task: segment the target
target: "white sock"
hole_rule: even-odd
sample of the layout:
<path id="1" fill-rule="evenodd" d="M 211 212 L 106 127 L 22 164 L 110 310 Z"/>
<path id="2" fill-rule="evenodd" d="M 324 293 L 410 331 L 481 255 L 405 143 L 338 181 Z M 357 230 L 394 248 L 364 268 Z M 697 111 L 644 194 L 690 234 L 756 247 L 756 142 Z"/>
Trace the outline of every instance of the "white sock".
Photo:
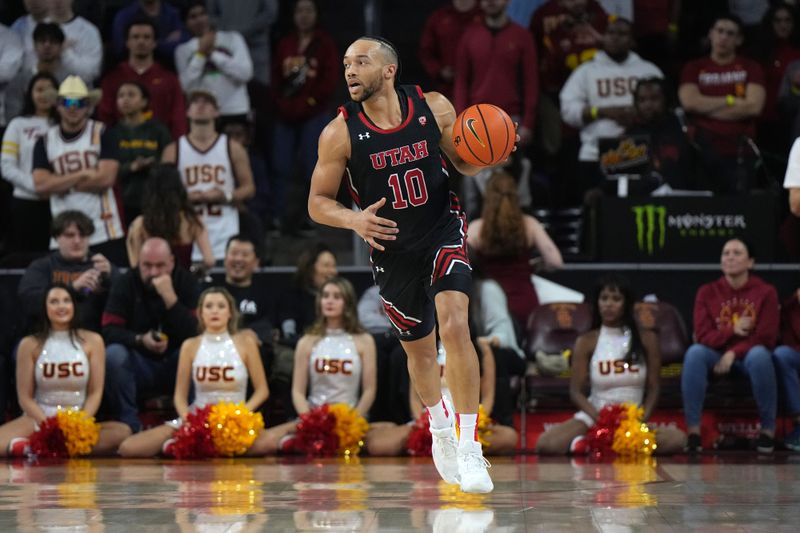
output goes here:
<path id="1" fill-rule="evenodd" d="M 457 421 L 459 426 L 459 446 L 460 448 L 477 441 L 477 422 L 478 414 L 456 414 Z"/>
<path id="2" fill-rule="evenodd" d="M 436 429 L 442 429 L 448 427 L 452 424 L 451 420 L 451 415 L 446 407 L 443 399 L 439 399 L 441 400 L 432 406 L 426 407 L 430 417 L 430 427 Z"/>

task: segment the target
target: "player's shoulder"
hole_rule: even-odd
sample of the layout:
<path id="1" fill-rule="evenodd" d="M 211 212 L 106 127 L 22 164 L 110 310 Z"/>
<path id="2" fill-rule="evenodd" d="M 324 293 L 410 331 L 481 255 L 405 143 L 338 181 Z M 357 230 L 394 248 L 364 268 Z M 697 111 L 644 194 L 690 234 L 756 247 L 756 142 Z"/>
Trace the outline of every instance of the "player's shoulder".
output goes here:
<path id="1" fill-rule="evenodd" d="M 344 112 L 340 111 L 325 127 L 320 135 L 319 140 L 320 149 L 338 151 L 342 150 L 346 153 L 349 152 L 350 137 Z"/>
<path id="2" fill-rule="evenodd" d="M 433 111 L 435 108 L 439 109 L 443 109 L 452 108 L 452 104 L 446 96 L 439 92 L 435 91 L 432 91 L 421 93 L 422 97 Z"/>

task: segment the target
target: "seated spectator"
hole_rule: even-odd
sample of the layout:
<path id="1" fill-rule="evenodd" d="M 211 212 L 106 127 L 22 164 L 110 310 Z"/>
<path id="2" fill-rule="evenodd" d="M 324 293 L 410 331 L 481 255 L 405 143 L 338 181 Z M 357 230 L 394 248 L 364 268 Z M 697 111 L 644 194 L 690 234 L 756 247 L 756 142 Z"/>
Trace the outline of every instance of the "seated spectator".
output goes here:
<path id="1" fill-rule="evenodd" d="M 17 395 L 23 414 L 18 418 L 0 426 L 0 456 L 25 456 L 29 451 L 29 436 L 47 419 L 62 409 L 81 409 L 91 416 L 96 414 L 102 400 L 106 353 L 102 338 L 98 333 L 80 328 L 74 295 L 65 285 L 54 285 L 44 289 L 35 305 L 40 308 L 42 319 L 34 334 L 26 337 L 20 343 L 17 354 Z M 130 433 L 130 428 L 119 422 L 101 422 L 98 442 L 92 448 L 91 455 L 109 455 L 115 453 L 119 445 Z M 61 371 L 66 362 L 66 375 Z"/>
<path id="2" fill-rule="evenodd" d="M 240 232 L 239 207 L 254 195 L 255 189 L 247 153 L 240 144 L 217 132 L 215 122 L 219 115 L 218 101 L 214 95 L 204 90 L 193 90 L 188 97 L 189 108 L 186 112 L 189 122 L 189 132 L 166 147 L 162 155 L 162 162 L 176 164 L 188 194 L 189 200 L 195 207 L 208 231 L 214 258 L 219 261 L 224 258 L 226 245 L 230 237 Z M 199 248 L 195 247 L 192 253 L 192 261 L 198 261 L 202 257 Z"/>
<path id="3" fill-rule="evenodd" d="M 33 76 L 28 83 L 22 117 L 18 116 L 11 121 L 3 136 L 1 163 L 2 177 L 14 187 L 10 208 L 7 246 L 10 253 L 43 252 L 48 251 L 51 216 L 49 199 L 36 193 L 32 172 L 34 147 L 38 139 L 43 136 L 54 122 L 56 114 L 56 96 L 58 88 L 58 82 L 51 74 L 42 72 Z"/>
<path id="4" fill-rule="evenodd" d="M 175 456 L 170 447 L 174 441 L 172 437 L 181 426 L 189 413 L 217 403 L 229 402 L 237 404 L 242 403 L 251 411 L 257 411 L 269 394 L 267 382 L 258 352 L 256 340 L 250 335 L 238 330 L 238 316 L 233 298 L 226 290 L 218 287 L 212 287 L 205 290 L 199 297 L 197 312 L 200 330 L 200 335 L 187 339 L 181 346 L 173 401 L 179 418 L 129 437 L 118 448 L 122 457 L 153 457 L 161 452 L 169 456 Z M 266 438 L 263 431 L 245 455 L 251 455 L 258 445 L 258 441 Z M 214 370 L 223 370 L 224 380 L 210 373 Z M 248 399 L 246 395 L 249 383 L 254 390 Z M 190 391 L 194 392 L 190 406 Z"/>
<path id="5" fill-rule="evenodd" d="M 192 250 L 195 245 L 200 250 L 204 269 L 210 269 L 216 264 L 207 229 L 190 202 L 178 172 L 174 166 L 159 164 L 153 168 L 145 185 L 143 197 L 143 213 L 133 220 L 129 228 L 126 243 L 129 262 L 132 267 L 137 267 L 139 260 L 139 251 L 145 241 L 151 237 L 161 237 L 169 243 L 177 264 L 188 271 L 192 266 Z"/>
<path id="6" fill-rule="evenodd" d="M 538 305 L 538 300 L 531 278 L 533 270 L 531 253 L 536 249 L 542 256 L 544 268 L 557 269 L 563 267 L 563 260 L 559 251 L 541 224 L 533 217 L 522 213 L 517 198 L 517 186 L 512 176 L 499 170 L 488 181 L 481 218 L 471 221 L 467 244 L 477 252 L 476 262 L 487 277 L 498 282 L 506 295 L 511 314 L 518 325 L 524 327 L 530 314 Z"/>
<path id="7" fill-rule="evenodd" d="M 591 60 L 582 64 L 573 71 L 560 93 L 562 119 L 571 126 L 580 129 L 581 146 L 579 151 L 581 189 L 585 190 L 604 186 L 604 177 L 599 167 L 599 156 L 598 141 L 602 138 L 612 138 L 620 136 L 627 126 L 633 125 L 635 114 L 633 96 L 637 80 L 653 77 L 663 77 L 661 71 L 652 63 L 643 59 L 630 49 L 633 44 L 631 23 L 625 19 L 619 18 L 608 24 L 603 39 L 603 50 L 597 52 Z"/>
<path id="8" fill-rule="evenodd" d="M 751 247 L 739 238 L 727 240 L 722 250 L 721 261 L 722 278 L 701 286 L 696 295 L 693 318 L 695 343 L 687 351 L 684 359 L 681 380 L 683 404 L 688 434 L 687 451 L 694 452 L 701 450 L 701 418 L 706 389 L 711 375 L 722 376 L 732 373 L 748 376 L 758 409 L 761 427 L 757 444 L 758 452 L 771 453 L 774 448 L 777 397 L 775 372 L 771 351 L 777 338 L 779 323 L 777 294 L 775 288 L 749 272 L 754 266 L 755 257 Z"/>
<path id="9" fill-rule="evenodd" d="M 205 2 L 194 0 L 186 12 L 185 19 L 186 27 L 193 38 L 177 47 L 175 51 L 175 64 L 183 90 L 187 92 L 197 89 L 203 89 L 215 95 L 220 105 L 220 119 L 222 126 L 230 119 L 246 120 L 250 110 L 250 101 L 246 85 L 253 75 L 253 67 L 246 43 L 238 32 L 218 31 L 210 24 Z"/>
<path id="10" fill-rule="evenodd" d="M 39 23 L 33 33 L 33 43 L 36 62 L 31 68 L 24 64 L 18 74 L 8 83 L 6 91 L 6 116 L 10 118 L 16 117 L 23 113 L 23 108 L 25 101 L 26 91 L 32 78 L 38 73 L 46 73 L 54 76 L 57 81 L 56 87 L 70 74 L 62 60 L 62 52 L 65 35 L 57 23 Z"/>
<path id="11" fill-rule="evenodd" d="M 39 305 L 48 286 L 59 283 L 69 287 L 76 292 L 75 304 L 77 316 L 84 328 L 100 333 L 101 329 L 101 317 L 106 304 L 112 283 L 119 275 L 117 268 L 101 253 L 90 254 L 89 247 L 90 236 L 96 231 L 92 220 L 80 211 L 66 210 L 54 218 L 51 233 L 59 249 L 47 256 L 36 260 L 29 265 L 19 282 L 18 296 L 29 326 L 35 322 L 40 312 Z"/>
<path id="12" fill-rule="evenodd" d="M 168 243 L 164 239 L 155 237 L 145 241 L 140 251 L 138 266 L 129 270 L 114 283 L 102 318 L 103 336 L 107 345 L 107 378 L 105 386 L 105 397 L 119 413 L 118 419 L 128 425 L 136 433 L 142 428 L 138 416 L 138 399 L 144 394 L 171 394 L 174 390 L 179 350 L 183 342 L 197 333 L 197 321 L 195 310 L 199 286 L 186 270 L 177 267 Z"/>
<path id="13" fill-rule="evenodd" d="M 65 67 L 68 73 L 72 75 L 77 75 L 91 84 L 99 77 L 103 58 L 103 45 L 101 36 L 97 27 L 83 17 L 75 15 L 72 8 L 73 0 L 50 0 L 50 19 L 54 22 L 60 24 L 66 37 L 62 55 Z"/>
<path id="14" fill-rule="evenodd" d="M 791 450 L 800 452 L 800 310 L 800 290 L 795 290 L 784 302 L 781 308 L 781 328 L 780 345 L 775 350 L 774 359 L 776 375 L 784 396 L 787 413 L 793 420 L 793 428 L 784 438 L 784 445 Z"/>
<path id="15" fill-rule="evenodd" d="M 455 75 L 457 44 L 466 28 L 472 23 L 480 20 L 481 13 L 476 0 L 451 0 L 448 4 L 441 7 L 432 12 L 426 19 L 419 42 L 418 58 L 431 81 L 435 83 L 435 90 L 445 95 L 448 99 L 453 100 L 453 86 Z"/>
<path id="16" fill-rule="evenodd" d="M 122 82 L 117 91 L 117 107 L 121 120 L 111 130 L 114 139 L 118 144 L 118 158 L 120 165 L 118 174 L 125 211 L 126 225 L 130 226 L 133 220 L 141 213 L 143 192 L 151 167 L 160 161 L 163 150 L 172 140 L 169 130 L 157 119 L 149 117 L 148 109 L 150 98 L 148 88 L 136 81 Z"/>
<path id="17" fill-rule="evenodd" d="M 229 239 L 224 260 L 225 278 L 222 287 L 232 295 L 236 304 L 241 321 L 240 327 L 242 332 L 253 336 L 262 354 L 262 361 L 269 377 L 270 374 L 273 339 L 274 332 L 271 319 L 274 302 L 268 290 L 253 275 L 259 267 L 259 259 L 260 247 L 246 235 L 236 234 Z"/>
<path id="18" fill-rule="evenodd" d="M 15 33 L 5 26 L 0 23 L 0 130 L 4 129 L 8 122 L 15 117 L 5 113 L 5 105 L 7 90 L 6 84 L 12 80 L 18 73 L 22 64 L 23 52 L 22 46 L 18 37 Z"/>
<path id="19" fill-rule="evenodd" d="M 627 280 L 615 275 L 606 275 L 599 280 L 592 298 L 593 329 L 577 338 L 571 359 L 570 396 L 573 404 L 581 410 L 571 419 L 548 429 L 538 439 L 536 450 L 541 454 L 585 453 L 589 451 L 584 435 L 597 422 L 601 409 L 608 405 L 630 403 L 643 406 L 644 412 L 643 421 L 648 421 L 659 401 L 661 357 L 656 333 L 638 328 L 633 311 L 635 299 Z M 664 427 L 656 430 L 657 454 L 672 454 L 681 451 L 685 445 L 686 435 L 676 428 Z"/>
<path id="20" fill-rule="evenodd" d="M 50 197 L 51 213 L 54 217 L 66 210 L 80 210 L 93 220 L 95 232 L 91 234 L 90 243 L 96 251 L 102 253 L 113 263 L 119 265 L 125 264 L 124 236 L 121 215 L 122 210 L 113 189 L 119 165 L 117 160 L 116 147 L 103 124 L 88 118 L 98 97 L 96 91 L 89 92 L 84 81 L 75 76 L 69 76 L 58 88 L 58 105 L 59 123 L 50 127 L 34 146 L 33 179 L 37 194 Z"/>
<path id="21" fill-rule="evenodd" d="M 341 74 L 339 66 L 341 59 L 332 36 L 320 25 L 318 4 L 311 0 L 297 0 L 294 4 L 294 24 L 291 32 L 278 42 L 272 67 L 273 90 L 277 114 L 272 144 L 271 216 L 274 226 L 281 222 L 287 233 L 296 234 L 298 230 L 311 228 L 306 206 L 311 177 L 317 161 L 317 139 L 331 118 L 331 101 Z"/>
<path id="22" fill-rule="evenodd" d="M 332 249 L 323 243 L 318 243 L 305 249 L 298 257 L 293 282 L 280 297 L 273 323 L 280 328 L 280 343 L 294 347 L 298 339 L 304 332 L 316 319 L 315 303 L 320 289 L 325 282 L 337 275 L 337 261 Z"/>
<path id="23" fill-rule="evenodd" d="M 150 21 L 154 29 L 154 36 L 157 40 L 156 52 L 160 61 L 166 65 L 172 65 L 175 49 L 179 44 L 188 40 L 189 36 L 182 23 L 179 10 L 168 2 L 163 2 L 159 0 L 135 0 L 125 7 L 116 12 L 112 26 L 113 52 L 117 58 L 125 58 L 127 31 L 132 21 L 145 19 Z"/>
<path id="24" fill-rule="evenodd" d="M 327 404 L 343 403 L 355 409 L 362 416 L 366 417 L 374 400 L 376 391 L 375 356 L 375 343 L 358 322 L 355 292 L 350 282 L 342 278 L 334 277 L 322 284 L 316 303 L 316 319 L 307 332 L 298 341 L 295 355 L 292 385 L 292 400 L 297 414 L 304 414 L 316 407 Z M 253 452 L 259 454 L 273 454 L 279 451 L 291 451 L 293 434 L 298 421 L 292 421 L 265 430 L 265 438 L 254 444 Z"/>
<path id="25" fill-rule="evenodd" d="M 683 190 L 696 188 L 696 167 L 694 163 L 695 153 L 677 116 L 667 108 L 667 90 L 663 78 L 648 78 L 639 80 L 634 91 L 634 108 L 636 113 L 634 123 L 625 130 L 627 134 L 646 137 L 648 146 L 650 162 L 652 166 L 650 175 L 644 179 L 642 185 L 648 192 L 665 184 L 672 189 Z"/>
<path id="26" fill-rule="evenodd" d="M 737 49 L 742 44 L 741 22 L 733 16 L 725 15 L 716 18 L 709 32 L 711 51 L 709 56 L 688 62 L 682 70 L 678 96 L 694 128 L 694 139 L 700 147 L 706 173 L 712 181 L 711 188 L 721 194 L 745 193 L 750 189 L 754 178 L 754 155 L 746 140 L 755 138 L 756 120 L 761 114 L 765 101 L 764 73 L 760 65 L 749 59 L 737 55 Z"/>
<path id="27" fill-rule="evenodd" d="M 149 91 L 149 107 L 154 117 L 167 126 L 175 140 L 186 132 L 186 121 L 184 95 L 177 76 L 155 61 L 154 55 L 157 31 L 153 22 L 148 19 L 134 19 L 121 34 L 115 31 L 115 35 L 125 35 L 125 44 L 128 51 L 128 58 L 118 64 L 104 75 L 101 86 L 103 97 L 98 108 L 98 115 L 101 121 L 112 127 L 119 120 L 120 116 L 116 101 L 118 88 L 126 81 L 137 81 Z"/>

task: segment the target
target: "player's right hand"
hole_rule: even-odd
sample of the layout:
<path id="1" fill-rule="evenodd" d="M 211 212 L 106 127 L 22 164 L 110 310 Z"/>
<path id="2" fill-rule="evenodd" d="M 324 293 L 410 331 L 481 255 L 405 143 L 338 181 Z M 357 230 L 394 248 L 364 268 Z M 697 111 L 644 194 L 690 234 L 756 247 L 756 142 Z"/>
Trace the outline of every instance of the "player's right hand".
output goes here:
<path id="1" fill-rule="evenodd" d="M 368 244 L 372 247 L 380 251 L 385 251 L 384 247 L 376 242 L 376 239 L 393 241 L 396 240 L 396 235 L 399 231 L 396 222 L 376 215 L 377 210 L 387 202 L 385 197 L 355 215 L 354 221 L 352 229 Z"/>

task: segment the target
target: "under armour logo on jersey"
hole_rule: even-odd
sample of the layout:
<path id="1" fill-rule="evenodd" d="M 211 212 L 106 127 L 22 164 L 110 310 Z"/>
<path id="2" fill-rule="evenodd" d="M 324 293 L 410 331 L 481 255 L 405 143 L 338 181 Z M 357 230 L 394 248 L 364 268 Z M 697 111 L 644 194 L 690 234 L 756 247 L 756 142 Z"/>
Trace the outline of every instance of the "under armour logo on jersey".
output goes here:
<path id="1" fill-rule="evenodd" d="M 418 118 L 420 125 L 425 126 L 427 122 L 427 120 L 425 116 L 422 116 Z"/>
<path id="2" fill-rule="evenodd" d="M 385 272 L 384 268 L 379 266 L 376 266 L 375 268 L 376 272 Z"/>
<path id="3" fill-rule="evenodd" d="M 369 132 L 366 132 L 362 134 L 358 134 L 359 140 L 369 139 L 370 137 L 370 136 Z"/>

